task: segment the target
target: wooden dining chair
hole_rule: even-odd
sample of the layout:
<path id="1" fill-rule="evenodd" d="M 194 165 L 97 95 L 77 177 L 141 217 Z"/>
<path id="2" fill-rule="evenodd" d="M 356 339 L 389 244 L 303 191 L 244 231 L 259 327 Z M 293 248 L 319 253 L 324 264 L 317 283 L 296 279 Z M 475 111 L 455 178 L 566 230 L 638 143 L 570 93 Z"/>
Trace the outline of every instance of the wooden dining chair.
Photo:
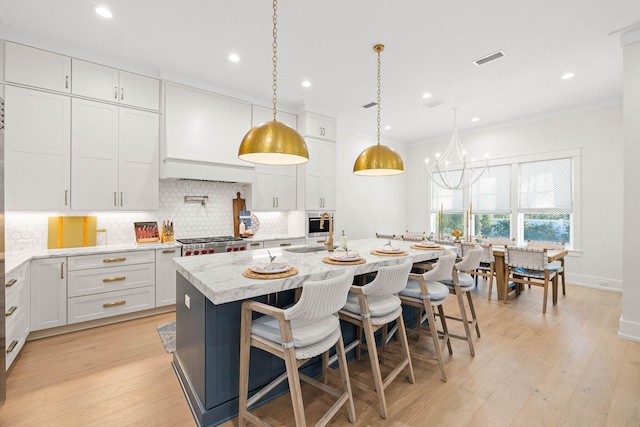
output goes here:
<path id="1" fill-rule="evenodd" d="M 386 387 L 406 368 L 408 372 L 409 383 L 414 383 L 415 380 L 402 313 L 402 307 L 400 299 L 397 294 L 405 287 L 412 263 L 409 259 L 401 264 L 380 268 L 374 280 L 363 286 L 352 286 L 345 305 L 339 312 L 340 319 L 356 326 L 358 331 L 355 343 L 358 347 L 357 354 L 362 347 L 368 351 L 373 376 L 374 388 L 378 398 L 381 417 L 387 419 L 388 413 L 385 392 Z M 383 327 L 382 342 L 383 349 L 396 331 L 395 327 L 390 334 L 386 334 L 386 326 L 394 320 L 397 327 L 397 338 L 402 348 L 403 357 L 384 379 L 380 371 L 378 352 L 374 333 Z M 354 381 L 355 384 L 367 390 L 372 389 L 367 385 Z M 365 342 L 362 341 L 362 332 L 364 332 Z M 351 343 L 347 348 L 353 348 Z"/>
<path id="2" fill-rule="evenodd" d="M 548 289 L 550 282 L 552 285 L 552 295 L 553 305 L 557 302 L 558 271 L 559 267 L 549 265 L 548 260 L 547 249 L 541 249 L 529 247 L 506 246 L 505 251 L 505 264 L 506 268 L 505 281 L 508 284 L 510 280 L 516 284 L 516 287 L 520 287 L 525 284 L 542 287 L 544 288 L 543 301 L 543 313 L 546 313 L 548 294 Z M 508 298 L 505 292 L 505 303 Z"/>
<path id="3" fill-rule="evenodd" d="M 565 242 L 546 241 L 538 240 L 527 240 L 527 246 L 542 248 L 561 250 L 565 250 L 566 246 Z M 565 269 L 565 258 L 561 257 L 553 262 L 552 265 L 556 265 L 560 266 L 558 273 L 561 279 L 562 285 L 562 294 L 566 296 Z"/>
<path id="4" fill-rule="evenodd" d="M 415 329 L 409 330 L 420 335 L 427 335 L 432 338 L 435 349 L 435 359 L 440 369 L 442 382 L 447 380 L 443 357 L 444 347 L 448 349 L 449 354 L 453 354 L 443 304 L 450 293 L 448 287 L 439 281 L 453 278 L 453 268 L 458 254 L 448 249 L 446 255 L 439 257 L 438 261 L 430 266 L 430 270 L 422 274 L 411 273 L 405 287 L 399 294 L 402 304 L 413 307 L 418 309 Z M 437 331 L 434 309 L 437 309 L 442 325 L 442 331 Z M 413 353 L 422 359 L 424 355 Z"/>
<path id="5" fill-rule="evenodd" d="M 296 304 L 286 309 L 282 309 L 255 301 L 244 301 L 242 306 L 240 349 L 239 426 L 245 426 L 247 421 L 257 425 L 269 425 L 248 410 L 249 408 L 287 378 L 289 386 L 296 426 L 306 426 L 300 379 L 338 398 L 316 425 L 326 425 L 343 405 L 347 405 L 349 421 L 354 423 L 356 419 L 355 410 L 347 366 L 339 319 L 336 313 L 345 303 L 354 278 L 354 269 L 348 269 L 340 276 L 326 280 L 305 282 L 300 299 Z M 284 360 L 287 371 L 249 398 L 250 352 L 252 346 L 272 354 Z M 298 369 L 310 359 L 322 353 L 323 361 L 328 360 L 330 349 L 335 345 L 341 380 L 341 389 L 336 389 L 299 372 Z M 262 317 L 252 320 L 253 313 L 262 313 Z M 327 363 L 323 363 L 323 373 L 326 379 Z"/>

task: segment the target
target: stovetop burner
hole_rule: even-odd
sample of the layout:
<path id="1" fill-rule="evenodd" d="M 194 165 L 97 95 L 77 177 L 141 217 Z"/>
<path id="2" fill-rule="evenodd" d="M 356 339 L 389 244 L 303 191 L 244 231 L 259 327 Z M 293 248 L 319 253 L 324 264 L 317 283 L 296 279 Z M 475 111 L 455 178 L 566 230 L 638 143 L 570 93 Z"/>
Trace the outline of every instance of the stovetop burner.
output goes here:
<path id="1" fill-rule="evenodd" d="M 216 243 L 237 241 L 241 241 L 242 239 L 238 237 L 230 236 L 215 236 L 213 237 L 195 238 L 179 239 L 175 239 L 179 242 L 183 244 L 197 244 Z"/>

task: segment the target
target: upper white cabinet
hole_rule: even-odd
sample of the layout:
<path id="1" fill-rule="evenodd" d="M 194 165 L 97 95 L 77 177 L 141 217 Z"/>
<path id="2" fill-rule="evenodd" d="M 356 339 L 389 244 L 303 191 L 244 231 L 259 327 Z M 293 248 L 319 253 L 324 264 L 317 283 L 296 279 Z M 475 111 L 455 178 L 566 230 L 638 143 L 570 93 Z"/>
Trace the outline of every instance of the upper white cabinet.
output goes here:
<path id="1" fill-rule="evenodd" d="M 165 102 L 165 127 L 166 137 L 165 158 L 228 165 L 247 166 L 248 163 L 238 159 L 238 149 L 241 141 L 251 127 L 251 104 L 246 102 L 221 96 L 191 88 L 166 83 Z"/>
<path id="2" fill-rule="evenodd" d="M 311 138 L 305 138 L 309 152 L 309 162 L 299 167 L 305 169 L 304 179 L 305 181 L 305 194 L 306 200 L 305 209 L 310 210 L 335 210 L 336 176 L 336 144 L 333 142 L 319 140 Z"/>
<path id="3" fill-rule="evenodd" d="M 6 186 L 5 201 L 7 210 L 24 210 L 65 211 L 70 209 L 70 167 L 71 99 L 67 96 L 10 86 L 5 86 L 5 176 Z"/>
<path id="4" fill-rule="evenodd" d="M 9 42 L 5 42 L 5 81 L 66 93 L 70 93 L 72 84 L 71 79 L 71 58 L 43 50 Z"/>
<path id="5" fill-rule="evenodd" d="M 158 114 L 81 99 L 73 99 L 72 140 L 72 208 L 76 210 L 158 210 L 158 143 L 159 123 Z"/>
<path id="6" fill-rule="evenodd" d="M 251 210 L 296 210 L 296 166 L 274 166 L 255 164 L 255 178 L 252 184 L 251 199 Z M 252 127 L 267 121 L 273 120 L 273 110 L 253 104 L 252 109 Z M 277 112 L 277 120 L 295 129 L 296 127 L 296 116 L 285 112 Z"/>
<path id="7" fill-rule="evenodd" d="M 314 113 L 308 112 L 303 112 L 298 115 L 298 130 L 302 136 L 305 136 L 334 141 L 336 140 L 336 119 Z"/>
<path id="8" fill-rule="evenodd" d="M 148 77 L 73 58 L 72 62 L 73 80 L 72 91 L 73 95 L 79 95 L 106 101 L 116 102 L 125 105 L 139 107 L 154 110 L 159 110 L 160 85 L 158 80 Z"/>

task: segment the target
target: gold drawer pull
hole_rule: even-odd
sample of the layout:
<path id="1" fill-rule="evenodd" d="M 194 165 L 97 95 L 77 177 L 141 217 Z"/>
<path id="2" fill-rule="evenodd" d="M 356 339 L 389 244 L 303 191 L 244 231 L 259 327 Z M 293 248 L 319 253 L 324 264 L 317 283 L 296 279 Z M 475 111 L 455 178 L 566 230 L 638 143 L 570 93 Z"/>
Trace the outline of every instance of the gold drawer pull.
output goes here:
<path id="1" fill-rule="evenodd" d="M 291 243 L 280 243 L 281 248 L 282 247 L 291 246 Z"/>
<path id="2" fill-rule="evenodd" d="M 17 281 L 17 279 L 12 279 L 8 281 L 5 286 L 8 287 L 10 287 L 14 285 Z"/>
<path id="3" fill-rule="evenodd" d="M 107 278 L 103 279 L 103 282 L 108 283 L 106 282 L 110 282 L 121 281 L 126 280 L 126 276 L 119 276 L 121 277 L 117 277 Z"/>
<path id="4" fill-rule="evenodd" d="M 103 304 L 103 308 L 107 308 L 117 306 L 126 304 L 126 301 L 124 300 L 120 301 L 119 301 L 108 303 Z"/>
<path id="5" fill-rule="evenodd" d="M 104 263 L 119 262 L 127 261 L 125 257 L 120 257 L 122 258 L 118 258 L 104 259 L 103 260 Z"/>
<path id="6" fill-rule="evenodd" d="M 7 317 L 12 315 L 17 309 L 17 307 L 16 306 L 12 306 L 5 314 L 6 317 L 7 315 Z"/>
<path id="7" fill-rule="evenodd" d="M 8 354 L 11 353 L 18 343 L 18 341 L 17 340 L 13 340 L 11 344 L 7 347 L 6 353 Z"/>
<path id="8" fill-rule="evenodd" d="M 254 243 L 251 243 L 250 246 L 260 246 L 260 243 L 258 242 Z"/>
<path id="9" fill-rule="evenodd" d="M 174 253 L 177 251 L 175 250 L 163 250 L 162 254 L 163 253 Z"/>

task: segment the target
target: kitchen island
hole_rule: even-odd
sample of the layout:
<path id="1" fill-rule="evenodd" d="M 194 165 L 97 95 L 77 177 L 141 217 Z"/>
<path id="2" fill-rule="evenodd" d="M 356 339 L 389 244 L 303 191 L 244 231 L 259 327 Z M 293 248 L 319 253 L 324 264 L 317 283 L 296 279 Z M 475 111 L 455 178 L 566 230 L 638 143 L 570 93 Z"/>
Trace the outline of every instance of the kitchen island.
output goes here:
<path id="1" fill-rule="evenodd" d="M 241 273 L 250 266 L 268 261 L 269 255 L 266 249 L 247 252 L 237 252 L 221 254 L 214 257 L 187 257 L 174 259 L 177 274 L 176 317 L 176 347 L 173 364 L 195 418 L 199 425 L 216 425 L 237 415 L 239 375 L 239 350 L 241 303 L 248 298 L 283 307 L 294 302 L 294 291 L 308 280 L 320 280 L 338 276 L 346 268 L 353 268 L 356 276 L 377 271 L 380 267 L 399 264 L 410 258 L 414 263 L 436 258 L 444 254 L 443 250 L 412 249 L 412 242 L 392 241 L 408 253 L 404 256 L 374 256 L 370 251 L 387 243 L 386 239 L 365 239 L 349 242 L 349 249 L 358 251 L 367 261 L 363 264 L 343 266 L 324 263 L 322 259 L 331 254 L 325 250 L 314 252 L 298 253 L 280 249 L 270 249 L 277 261 L 284 258 L 298 270 L 297 274 L 287 278 L 264 280 L 246 278 Z M 250 367 L 250 390 L 256 390 L 284 372 L 284 365 L 281 360 L 252 347 Z M 316 376 L 321 372 L 321 363 L 317 360 L 308 364 L 303 370 L 307 375 Z M 343 338 L 347 343 L 355 338 L 355 329 L 348 325 L 343 325 Z M 265 397 L 265 402 L 286 390 L 286 382 Z"/>

